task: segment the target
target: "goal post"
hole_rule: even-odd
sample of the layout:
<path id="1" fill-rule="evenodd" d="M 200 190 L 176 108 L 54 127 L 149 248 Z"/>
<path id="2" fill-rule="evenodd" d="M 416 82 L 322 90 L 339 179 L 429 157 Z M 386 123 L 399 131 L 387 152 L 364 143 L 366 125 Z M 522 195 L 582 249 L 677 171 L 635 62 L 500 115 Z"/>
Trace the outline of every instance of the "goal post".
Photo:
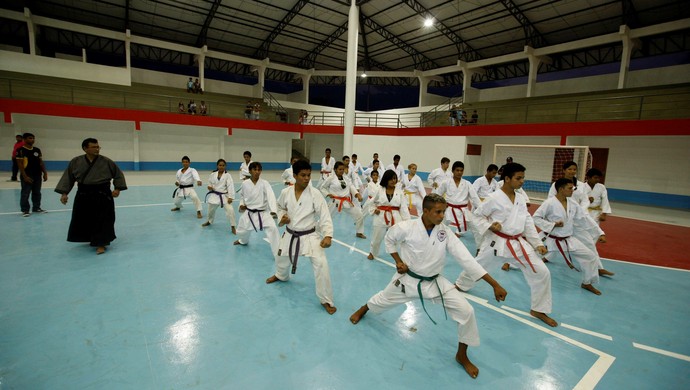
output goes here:
<path id="1" fill-rule="evenodd" d="M 543 200 L 547 198 L 551 184 L 559 178 L 563 177 L 562 167 L 565 162 L 572 161 L 576 162 L 578 166 L 577 179 L 584 181 L 585 173 L 592 165 L 592 158 L 588 146 L 556 145 L 530 145 L 508 144 L 495 144 L 493 160 L 496 165 L 501 166 L 505 163 L 507 157 L 512 157 L 514 162 L 519 163 L 526 167 L 525 180 L 523 188 L 531 198 Z"/>

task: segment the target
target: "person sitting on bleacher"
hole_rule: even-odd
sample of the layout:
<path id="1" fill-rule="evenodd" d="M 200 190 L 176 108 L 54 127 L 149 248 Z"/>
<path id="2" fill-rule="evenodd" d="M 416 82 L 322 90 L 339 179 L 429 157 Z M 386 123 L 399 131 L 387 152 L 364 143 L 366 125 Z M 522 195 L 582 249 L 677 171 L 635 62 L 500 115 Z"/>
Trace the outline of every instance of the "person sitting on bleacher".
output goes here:
<path id="1" fill-rule="evenodd" d="M 195 102 L 193 101 L 195 100 L 190 100 L 189 104 L 188 105 L 188 113 L 192 115 L 195 115 L 197 111 L 197 107 Z"/>
<path id="2" fill-rule="evenodd" d="M 196 93 L 203 94 L 203 91 L 201 87 L 199 79 L 198 78 L 194 80 L 193 87 L 193 92 Z"/>
<path id="3" fill-rule="evenodd" d="M 206 105 L 204 101 L 201 101 L 199 107 L 199 114 L 202 115 L 207 115 L 207 110 L 208 110 Z"/>

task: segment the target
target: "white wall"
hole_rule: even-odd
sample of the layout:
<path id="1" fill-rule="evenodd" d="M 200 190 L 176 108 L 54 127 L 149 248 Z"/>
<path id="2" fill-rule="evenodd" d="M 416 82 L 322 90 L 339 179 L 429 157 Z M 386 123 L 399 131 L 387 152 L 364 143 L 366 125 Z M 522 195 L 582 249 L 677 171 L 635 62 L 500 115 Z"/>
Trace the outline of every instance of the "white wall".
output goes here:
<path id="1" fill-rule="evenodd" d="M 141 123 L 141 129 L 138 133 L 139 143 L 139 158 L 141 162 L 155 162 L 178 161 L 186 154 L 192 162 L 214 162 L 221 157 L 220 142 L 220 137 L 227 133 L 227 129 L 185 125 L 174 125 L 155 123 Z"/>

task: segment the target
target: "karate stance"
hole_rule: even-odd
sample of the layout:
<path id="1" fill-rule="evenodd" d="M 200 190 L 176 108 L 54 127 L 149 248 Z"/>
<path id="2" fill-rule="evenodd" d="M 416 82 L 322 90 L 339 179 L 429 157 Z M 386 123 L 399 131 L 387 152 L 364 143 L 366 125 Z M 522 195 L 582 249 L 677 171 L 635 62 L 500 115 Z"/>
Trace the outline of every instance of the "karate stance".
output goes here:
<path id="1" fill-rule="evenodd" d="M 491 193 L 495 192 L 498 188 L 496 179 L 494 179 L 497 174 L 498 168 L 495 164 L 490 164 L 487 168 L 485 175 L 479 177 L 473 182 L 473 186 L 479 197 L 482 201 Z"/>
<path id="2" fill-rule="evenodd" d="M 201 202 L 194 188 L 195 181 L 197 186 L 201 186 L 202 182 L 198 173 L 195 168 L 190 168 L 190 160 L 188 156 L 183 156 L 181 162 L 183 167 L 177 171 L 175 185 L 177 187 L 173 193 L 174 202 L 174 206 L 170 211 L 180 211 L 182 205 L 182 201 L 188 196 L 191 198 L 197 213 L 197 218 L 202 219 L 202 212 L 201 214 L 202 206 Z"/>
<path id="3" fill-rule="evenodd" d="M 448 207 L 446 211 L 446 220 L 449 226 L 454 226 L 458 229 L 456 235 L 459 237 L 468 231 L 469 225 L 473 223 L 471 219 L 471 213 L 468 206 L 472 205 L 472 209 L 476 209 L 481 202 L 474 188 L 470 182 L 462 178 L 464 171 L 464 164 L 460 161 L 454 161 L 452 168 L 452 178 L 441 183 L 433 192 L 445 197 L 447 201 Z"/>
<path id="4" fill-rule="evenodd" d="M 426 195 L 426 190 L 420 177 L 416 174 L 417 170 L 417 166 L 415 163 L 408 165 L 408 174 L 403 176 L 402 187 L 407 200 L 411 215 L 414 212 L 416 216 L 421 216 L 422 208 L 422 201 Z"/>
<path id="5" fill-rule="evenodd" d="M 531 307 L 530 314 L 553 328 L 558 323 L 547 315 L 552 310 L 551 277 L 548 268 L 535 254 L 534 248 L 543 256 L 548 251 L 539 238 L 532 218 L 529 214 L 523 197 L 515 192 L 525 183 L 525 167 L 516 163 L 508 163 L 504 169 L 505 180 L 503 187 L 492 194 L 480 205 L 475 214 L 478 231 L 486 233 L 476 260 L 483 267 L 489 270 L 500 263 L 508 263 L 519 267 L 531 290 Z M 463 291 L 467 291 L 475 285 L 476 281 L 469 272 L 462 271 L 455 283 Z"/>
<path id="6" fill-rule="evenodd" d="M 325 179 L 322 184 L 320 189 L 322 194 L 328 199 L 329 209 L 331 216 L 337 211 L 339 213 L 344 210 L 354 220 L 356 229 L 356 237 L 365 239 L 366 237 L 363 233 L 363 215 L 361 207 L 353 203 L 352 198 L 356 198 L 361 203 L 362 197 L 351 181 L 344 173 L 346 165 L 339 161 L 334 164 L 334 174 Z"/>
<path id="7" fill-rule="evenodd" d="M 392 227 L 386 235 L 386 249 L 395 260 L 397 272 L 385 289 L 372 296 L 367 303 L 350 316 L 350 321 L 356 325 L 369 310 L 380 313 L 402 304 L 419 298 L 425 311 L 425 300 L 435 303 L 441 303 L 449 316 L 458 323 L 458 348 L 455 358 L 472 378 L 476 378 L 479 372 L 478 368 L 470 361 L 467 355 L 468 346 L 479 346 L 480 339 L 473 308 L 451 282 L 441 275 L 445 264 L 447 252 L 454 257 L 473 280 L 482 279 L 492 286 L 497 301 L 504 301 L 507 293 L 475 260 L 466 248 L 447 226 L 442 223 L 446 209 L 446 201 L 436 193 L 424 197 L 422 218 L 400 222 Z"/>
<path id="8" fill-rule="evenodd" d="M 606 239 L 604 233 L 596 223 L 572 198 L 573 184 L 570 179 L 560 178 L 555 183 L 557 193 L 555 197 L 548 198 L 536 211 L 533 216 L 534 224 L 540 228 L 543 241 L 549 251 L 546 257 L 550 262 L 556 256 L 562 256 L 568 266 L 573 269 L 572 258 L 579 263 L 582 276 L 582 282 L 581 287 L 597 295 L 602 293 L 591 284 L 599 281 L 598 269 L 595 254 L 588 249 L 581 241 L 574 236 L 575 230 L 598 236 L 598 241 L 604 243 Z"/>
<path id="9" fill-rule="evenodd" d="M 448 170 L 450 163 L 450 159 L 444 156 L 441 160 L 441 167 L 433 170 L 429 175 L 427 179 L 429 185 L 432 189 L 436 189 L 443 182 L 451 179 L 452 175 L 452 171 Z"/>
<path id="10" fill-rule="evenodd" d="M 227 218 L 231 225 L 232 234 L 236 234 L 235 214 L 232 205 L 234 197 L 234 183 L 230 175 L 226 170 L 226 161 L 220 158 L 217 162 L 217 170 L 211 173 L 209 179 L 207 188 L 209 191 L 206 195 L 206 203 L 208 204 L 207 217 L 207 221 L 201 225 L 203 228 L 212 224 L 218 207 L 223 208 Z"/>
<path id="11" fill-rule="evenodd" d="M 374 216 L 372 227 L 372 238 L 370 246 L 370 252 L 367 258 L 372 261 L 376 255 L 378 256 L 380 245 L 388 229 L 396 223 L 410 219 L 409 208 L 402 190 L 397 185 L 397 174 L 391 170 L 387 170 L 381 179 L 379 188 L 368 202 L 368 213 Z"/>
<path id="12" fill-rule="evenodd" d="M 262 166 L 260 162 L 252 162 L 249 166 L 250 178 L 242 183 L 240 190 L 240 197 L 241 197 L 239 209 L 241 213 L 237 228 L 238 239 L 232 244 L 237 245 L 247 245 L 249 235 L 251 231 L 257 232 L 264 231 L 271 247 L 271 251 L 274 256 L 277 252 L 279 233 L 273 218 L 276 208 L 276 199 L 270 184 L 265 180 L 260 178 L 262 171 Z"/>
<path id="13" fill-rule="evenodd" d="M 592 168 L 587 171 L 585 179 L 585 191 L 590 202 L 588 209 L 589 214 L 597 224 L 606 221 L 607 215 L 612 212 L 607 193 L 606 187 L 600 182 L 603 177 L 603 173 L 598 169 Z M 584 243 L 587 247 L 595 253 L 600 276 L 612 276 L 616 273 L 614 273 L 603 268 L 603 265 L 596 249 L 596 243 L 599 237 L 592 237 L 591 244 L 587 242 Z"/>
<path id="14" fill-rule="evenodd" d="M 336 312 L 333 299 L 333 294 L 328 263 L 324 249 L 330 247 L 333 234 L 333 225 L 326 201 L 318 190 L 309 185 L 311 177 L 311 166 L 307 161 L 298 160 L 293 166 L 295 185 L 282 190 L 277 202 L 279 226 L 288 225 L 280 240 L 278 253 L 275 259 L 275 274 L 265 280 L 267 284 L 289 280 L 291 274 L 296 272 L 299 256 L 305 256 L 310 258 L 314 274 L 316 294 L 321 304 L 330 315 Z"/>
<path id="15" fill-rule="evenodd" d="M 249 165 L 253 162 L 251 161 L 252 153 L 249 151 L 245 151 L 243 154 L 243 160 L 244 160 L 241 164 L 239 169 L 239 173 L 240 183 L 247 179 L 249 179 L 251 176 L 249 172 Z"/>

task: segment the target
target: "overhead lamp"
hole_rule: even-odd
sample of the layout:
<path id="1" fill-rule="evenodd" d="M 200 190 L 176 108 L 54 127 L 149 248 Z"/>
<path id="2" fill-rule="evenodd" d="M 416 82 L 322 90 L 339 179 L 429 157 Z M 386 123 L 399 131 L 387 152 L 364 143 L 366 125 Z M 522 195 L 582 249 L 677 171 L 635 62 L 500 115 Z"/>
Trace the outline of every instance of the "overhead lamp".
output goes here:
<path id="1" fill-rule="evenodd" d="M 424 27 L 429 27 L 433 26 L 434 22 L 433 18 L 429 18 L 431 17 L 427 18 L 426 18 L 424 22 Z"/>
<path id="2" fill-rule="evenodd" d="M 366 78 L 367 76 L 366 72 L 362 72 L 361 76 L 362 78 Z"/>

